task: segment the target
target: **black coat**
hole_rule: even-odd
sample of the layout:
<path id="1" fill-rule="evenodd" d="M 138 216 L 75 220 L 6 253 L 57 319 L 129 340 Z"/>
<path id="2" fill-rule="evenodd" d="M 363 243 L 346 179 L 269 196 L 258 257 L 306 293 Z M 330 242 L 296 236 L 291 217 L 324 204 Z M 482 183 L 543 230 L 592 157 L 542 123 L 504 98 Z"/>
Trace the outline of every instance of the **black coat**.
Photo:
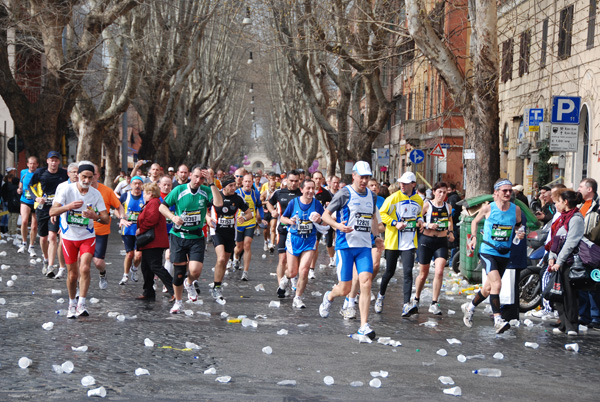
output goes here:
<path id="1" fill-rule="evenodd" d="M 19 179 L 15 177 L 10 181 L 4 183 L 0 191 L 0 194 L 4 203 L 6 203 L 9 212 L 14 213 L 20 213 L 20 195 L 16 192 L 19 187 Z"/>

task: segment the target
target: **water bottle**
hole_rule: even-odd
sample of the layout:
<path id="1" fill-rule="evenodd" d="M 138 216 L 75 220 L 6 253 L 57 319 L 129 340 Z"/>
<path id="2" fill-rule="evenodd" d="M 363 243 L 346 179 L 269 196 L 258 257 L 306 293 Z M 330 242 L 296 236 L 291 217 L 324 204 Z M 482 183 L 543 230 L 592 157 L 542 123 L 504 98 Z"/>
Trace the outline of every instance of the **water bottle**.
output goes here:
<path id="1" fill-rule="evenodd" d="M 42 197 L 44 200 L 44 202 L 43 203 L 39 203 L 38 207 L 37 208 L 41 210 L 44 206 L 47 199 L 47 194 L 44 193 Z"/>
<path id="2" fill-rule="evenodd" d="M 520 233 L 524 233 L 525 232 L 525 228 L 522 224 L 519 229 L 517 231 L 513 240 L 513 244 L 515 245 L 519 245 L 521 239 L 520 239 L 516 236 Z"/>
<path id="3" fill-rule="evenodd" d="M 500 377 L 501 375 L 501 371 L 500 369 L 490 368 L 480 368 L 482 369 L 472 370 L 473 374 L 474 374 L 491 377 Z"/>
<path id="4" fill-rule="evenodd" d="M 297 230 L 298 224 L 300 217 L 299 219 L 299 215 L 296 211 L 296 214 L 294 216 L 295 222 L 291 227 L 291 229 Z"/>

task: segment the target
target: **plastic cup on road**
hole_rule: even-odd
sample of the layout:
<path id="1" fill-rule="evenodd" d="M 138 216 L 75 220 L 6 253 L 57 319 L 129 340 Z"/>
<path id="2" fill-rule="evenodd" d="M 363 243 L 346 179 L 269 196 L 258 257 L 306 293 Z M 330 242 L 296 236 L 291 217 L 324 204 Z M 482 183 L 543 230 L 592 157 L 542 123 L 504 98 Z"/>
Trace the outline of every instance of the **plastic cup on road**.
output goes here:
<path id="1" fill-rule="evenodd" d="M 143 368 L 137 368 L 135 371 L 135 375 L 137 376 L 148 375 L 150 374 L 148 370 Z"/>
<path id="2" fill-rule="evenodd" d="M 6 317 L 7 319 L 14 318 L 18 318 L 19 314 L 18 313 L 14 313 L 9 311 L 6 313 Z"/>
<path id="3" fill-rule="evenodd" d="M 13 280 L 9 280 L 6 282 L 6 286 L 9 287 L 10 287 L 14 286 L 14 282 Z"/>
<path id="4" fill-rule="evenodd" d="M 443 390 L 444 394 L 446 394 L 456 396 L 461 396 L 462 394 L 461 388 L 459 387 L 452 387 L 454 388 L 445 389 Z"/>
<path id="5" fill-rule="evenodd" d="M 329 386 L 334 384 L 334 378 L 330 376 L 328 376 L 324 377 L 324 380 L 323 380 L 326 385 L 330 385 Z"/>
<path id="6" fill-rule="evenodd" d="M 95 384 L 95 380 L 93 376 L 84 376 L 81 380 L 81 384 L 85 387 L 87 387 Z"/>
<path id="7" fill-rule="evenodd" d="M 25 369 L 31 366 L 32 362 L 32 360 L 27 357 L 21 357 L 18 362 L 18 364 L 21 369 Z"/>
<path id="8" fill-rule="evenodd" d="M 63 372 L 62 366 L 60 365 L 53 365 L 52 367 L 54 372 L 58 374 L 62 374 Z"/>
<path id="9" fill-rule="evenodd" d="M 74 366 L 73 362 L 69 361 L 65 361 L 61 366 L 64 373 L 70 373 L 74 370 Z"/>
<path id="10" fill-rule="evenodd" d="M 263 348 L 262 347 L 262 351 L 264 354 L 271 355 L 273 351 L 271 347 L 269 346 L 267 346 Z"/>
<path id="11" fill-rule="evenodd" d="M 373 378 L 369 383 L 370 386 L 374 388 L 380 388 L 382 383 L 381 384 L 381 380 L 378 378 Z"/>
<path id="12" fill-rule="evenodd" d="M 579 351 L 579 346 L 577 343 L 573 343 L 571 344 L 565 344 L 565 349 L 569 351 L 572 351 L 576 353 Z"/>
<path id="13" fill-rule="evenodd" d="M 102 385 L 101 387 L 89 390 L 88 389 L 88 394 L 87 392 L 88 397 L 93 397 L 95 396 L 105 398 L 107 393 L 106 390 Z"/>

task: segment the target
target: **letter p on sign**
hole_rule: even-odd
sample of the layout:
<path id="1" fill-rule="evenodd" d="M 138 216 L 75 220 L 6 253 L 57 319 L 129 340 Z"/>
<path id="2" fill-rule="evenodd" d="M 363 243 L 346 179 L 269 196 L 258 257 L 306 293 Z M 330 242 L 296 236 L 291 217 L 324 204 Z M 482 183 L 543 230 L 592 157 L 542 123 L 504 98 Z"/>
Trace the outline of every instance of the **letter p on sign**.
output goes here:
<path id="1" fill-rule="evenodd" d="M 581 101 L 580 97 L 553 96 L 552 118 L 551 122 L 557 124 L 579 124 L 579 114 Z"/>

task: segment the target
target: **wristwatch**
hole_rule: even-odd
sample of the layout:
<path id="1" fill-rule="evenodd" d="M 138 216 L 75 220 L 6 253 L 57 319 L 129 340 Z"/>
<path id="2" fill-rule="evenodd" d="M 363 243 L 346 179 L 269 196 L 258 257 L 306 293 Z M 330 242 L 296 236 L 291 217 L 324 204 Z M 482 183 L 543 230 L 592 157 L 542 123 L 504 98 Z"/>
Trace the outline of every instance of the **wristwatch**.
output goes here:
<path id="1" fill-rule="evenodd" d="M 397 224 L 398 223 L 397 220 L 392 220 L 391 225 L 395 227 Z"/>

